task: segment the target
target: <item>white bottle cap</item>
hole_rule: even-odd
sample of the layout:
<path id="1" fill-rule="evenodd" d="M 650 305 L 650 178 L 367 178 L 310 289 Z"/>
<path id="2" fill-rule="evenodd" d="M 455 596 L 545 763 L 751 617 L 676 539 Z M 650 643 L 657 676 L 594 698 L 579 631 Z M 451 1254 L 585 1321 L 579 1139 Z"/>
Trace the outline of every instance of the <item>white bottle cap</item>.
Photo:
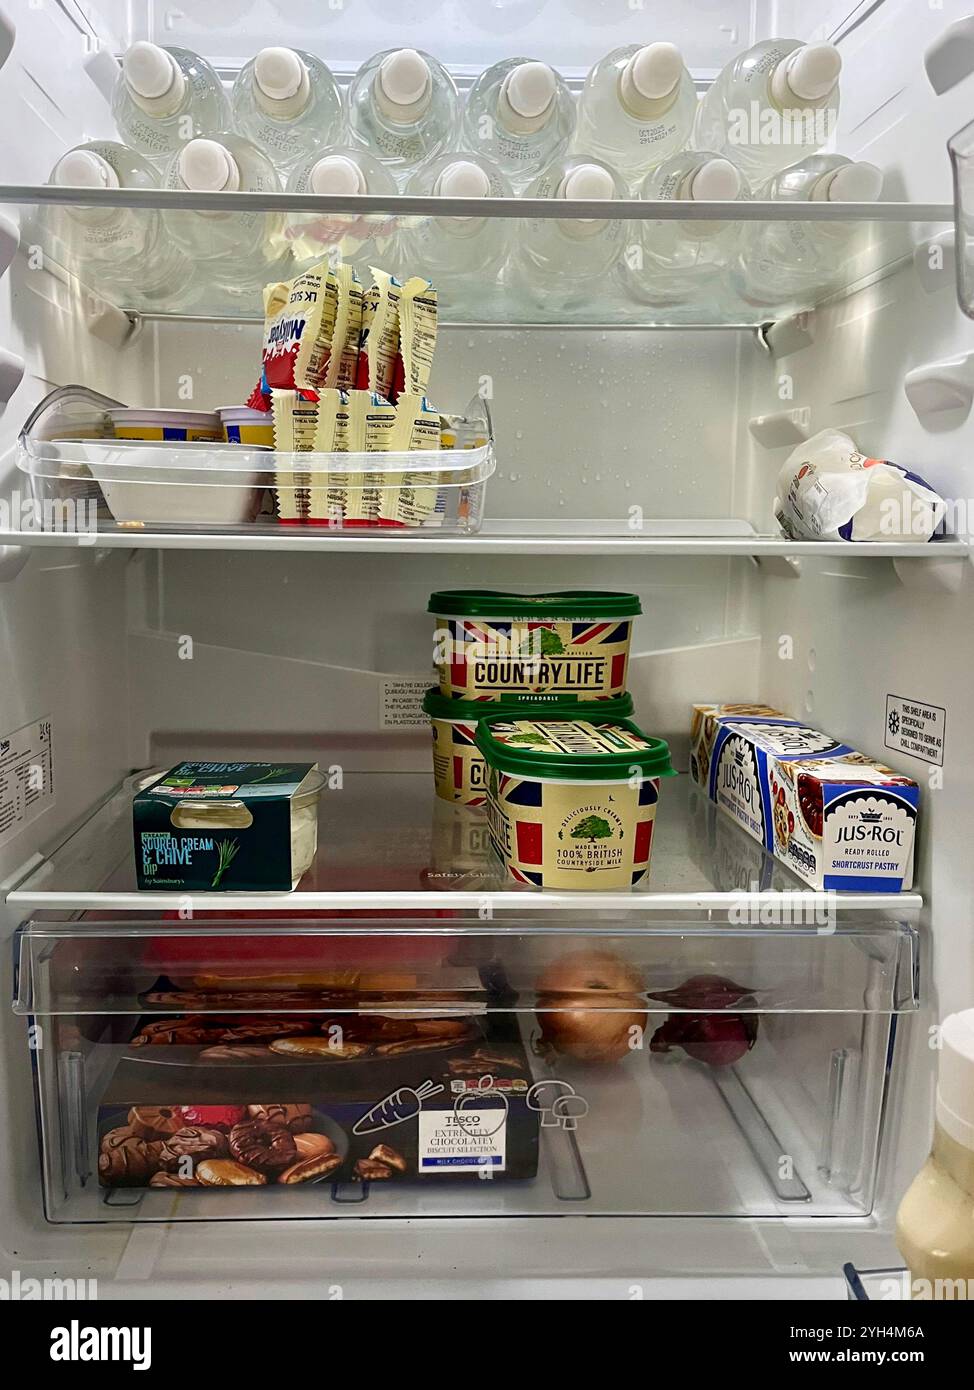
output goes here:
<path id="1" fill-rule="evenodd" d="M 684 69 L 682 55 L 676 46 L 667 42 L 657 42 L 639 49 L 630 59 L 626 71 L 634 89 L 642 97 L 648 100 L 660 100 L 671 94 L 679 83 Z"/>
<path id="2" fill-rule="evenodd" d="M 414 105 L 424 97 L 431 83 L 430 69 L 425 59 L 415 49 L 405 48 L 390 53 L 381 62 L 378 73 L 379 84 L 386 99 L 394 106 L 408 107 Z"/>
<path id="3" fill-rule="evenodd" d="M 177 167 L 180 178 L 188 189 L 199 192 L 237 191 L 240 187 L 240 172 L 237 163 L 225 146 L 216 141 L 197 137 L 185 145 L 179 153 Z"/>
<path id="4" fill-rule="evenodd" d="M 938 1124 L 957 1142 L 974 1151 L 974 1008 L 950 1016 L 943 1021 L 936 1102 L 936 1116 Z"/>
<path id="5" fill-rule="evenodd" d="M 57 164 L 52 173 L 52 182 L 58 185 L 85 188 L 116 188 L 120 186 L 118 176 L 110 164 L 102 157 L 90 150 L 76 149 L 66 153 Z"/>
<path id="6" fill-rule="evenodd" d="M 878 167 L 865 162 L 854 162 L 839 168 L 832 177 L 828 185 L 827 200 L 834 202 L 874 202 L 878 200 L 883 187 L 883 173 Z"/>
<path id="7" fill-rule="evenodd" d="M 123 79 L 135 95 L 146 100 L 156 100 L 169 94 L 175 85 L 180 99 L 185 81 L 183 74 L 170 54 L 164 49 L 150 42 L 138 41 L 130 46 L 122 58 Z"/>
<path id="8" fill-rule="evenodd" d="M 724 158 L 712 158 L 704 161 L 691 177 L 689 195 L 691 199 L 701 201 L 713 201 L 734 200 L 738 198 L 742 190 L 743 182 L 741 173 L 732 162 Z"/>
<path id="9" fill-rule="evenodd" d="M 309 185 L 311 192 L 317 195 L 353 195 L 367 192 L 367 182 L 362 172 L 352 159 L 345 156 L 331 155 L 323 158 L 316 163 L 310 172 Z"/>
<path id="10" fill-rule="evenodd" d="M 486 172 L 478 165 L 468 160 L 458 160 L 447 165 L 438 176 L 433 190 L 434 196 L 462 198 L 478 198 L 490 196 L 490 181 Z"/>
<path id="11" fill-rule="evenodd" d="M 254 61 L 254 79 L 261 92 L 271 101 L 285 101 L 297 95 L 309 78 L 306 66 L 298 53 L 286 47 L 266 47 L 258 53 Z"/>
<path id="12" fill-rule="evenodd" d="M 842 66 L 842 60 L 839 51 L 834 45 L 826 43 L 806 44 L 795 51 L 781 64 L 776 68 L 772 81 L 775 98 L 782 104 L 786 104 L 789 96 L 805 101 L 819 101 L 829 96 L 837 84 Z"/>
<path id="13" fill-rule="evenodd" d="M 579 165 L 568 174 L 560 186 L 556 196 L 571 200 L 607 200 L 616 198 L 615 183 L 609 170 L 599 165 L 586 163 Z"/>
<path id="14" fill-rule="evenodd" d="M 516 114 L 526 119 L 535 119 L 543 114 L 551 104 L 557 90 L 557 81 L 554 71 L 543 62 L 529 61 L 518 65 L 507 74 L 502 85 L 501 94 Z"/>

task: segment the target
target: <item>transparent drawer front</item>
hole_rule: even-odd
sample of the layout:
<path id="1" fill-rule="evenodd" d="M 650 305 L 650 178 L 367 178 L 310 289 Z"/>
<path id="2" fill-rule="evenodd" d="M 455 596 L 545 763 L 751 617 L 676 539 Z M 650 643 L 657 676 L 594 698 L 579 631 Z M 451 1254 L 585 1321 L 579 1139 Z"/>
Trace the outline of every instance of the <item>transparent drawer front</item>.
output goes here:
<path id="1" fill-rule="evenodd" d="M 521 926 L 499 933 L 462 919 L 440 927 L 407 920 L 209 927 L 114 922 L 30 923 L 20 933 L 17 1010 L 33 1018 L 46 1211 L 52 1221 L 452 1215 L 862 1215 L 870 1209 L 895 1014 L 913 1008 L 914 938 L 887 924 L 819 935 L 785 929 L 729 934 L 702 923 L 646 933 Z"/>

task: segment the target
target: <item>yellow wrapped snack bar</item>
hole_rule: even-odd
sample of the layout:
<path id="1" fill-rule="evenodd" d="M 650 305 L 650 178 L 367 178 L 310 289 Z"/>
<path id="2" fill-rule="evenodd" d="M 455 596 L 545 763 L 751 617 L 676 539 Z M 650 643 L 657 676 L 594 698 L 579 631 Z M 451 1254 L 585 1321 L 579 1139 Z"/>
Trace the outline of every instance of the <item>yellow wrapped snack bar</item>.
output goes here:
<path id="1" fill-rule="evenodd" d="M 400 396 L 396 406 L 396 419 L 391 444 L 393 452 L 441 450 L 441 417 L 424 396 L 405 394 Z M 393 520 L 406 527 L 441 525 L 445 501 L 439 488 L 436 474 L 419 472 L 402 474 Z"/>
<path id="2" fill-rule="evenodd" d="M 332 455 L 348 452 L 349 417 L 348 394 L 336 388 L 323 390 L 319 397 L 314 447 L 316 454 Z M 310 476 L 308 517 L 311 522 L 337 527 L 341 525 L 344 517 L 345 493 L 343 476 L 328 469 L 315 469 Z"/>

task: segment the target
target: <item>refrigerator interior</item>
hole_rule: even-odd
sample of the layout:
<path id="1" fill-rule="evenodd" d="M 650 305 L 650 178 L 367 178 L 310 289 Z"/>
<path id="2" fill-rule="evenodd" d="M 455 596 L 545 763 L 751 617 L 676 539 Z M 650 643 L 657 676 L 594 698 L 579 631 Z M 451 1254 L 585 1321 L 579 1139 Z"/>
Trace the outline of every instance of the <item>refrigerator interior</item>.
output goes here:
<path id="1" fill-rule="evenodd" d="M 488 381 L 498 464 L 487 491 L 488 534 L 410 549 L 138 544 L 0 544 L 0 736 L 42 719 L 53 726 L 55 796 L 18 834 L 0 837 L 6 937 L 36 914 L 45 931 L 85 909 L 138 913 L 122 863 L 128 802 L 90 817 L 134 769 L 205 757 L 307 758 L 343 773 L 325 850 L 339 880 L 322 875 L 310 907 L 335 912 L 348 890 L 373 911 L 430 902 L 419 872 L 436 864 L 427 728 L 390 726 L 387 711 L 392 678 L 428 679 L 433 589 L 632 589 L 642 601 L 629 677 L 639 725 L 671 741 L 676 768 L 687 772 L 689 712 L 694 701 L 766 701 L 883 758 L 888 694 L 944 708 L 948 740 L 942 769 L 900 752 L 886 756 L 922 786 L 915 892 L 887 913 L 889 930 L 915 931 L 919 1010 L 854 1012 L 844 1034 L 894 1059 L 884 1093 L 870 1098 L 882 1127 L 874 1183 L 864 1212 L 837 1201 L 813 1218 L 756 1202 L 724 1216 L 673 1201 L 649 1213 L 622 1197 L 580 1220 L 554 1219 L 547 1203 L 528 1216 L 511 1197 L 398 1212 L 390 1197 L 368 1221 L 342 1214 L 324 1223 L 299 1203 L 288 1219 L 243 1219 L 63 1225 L 45 1219 L 27 1017 L 4 1009 L 1 1083 L 6 1180 L 0 1198 L 5 1263 L 31 1273 L 70 1272 L 99 1278 L 101 1296 L 323 1296 L 414 1292 L 417 1268 L 423 1296 L 843 1296 L 841 1266 L 895 1264 L 890 1230 L 896 1203 L 929 1147 L 935 1064 L 928 1028 L 974 995 L 973 878 L 968 843 L 974 743 L 964 711 L 973 676 L 970 562 L 959 545 L 944 557 L 816 556 L 701 542 L 772 533 L 775 479 L 788 448 L 754 422 L 802 410 L 809 434 L 830 424 L 850 431 L 866 452 L 914 466 L 948 499 L 968 496 L 973 425 L 963 417 L 917 414 L 903 390 L 906 373 L 974 350 L 950 273 L 927 274 L 926 242 L 945 226 L 919 217 L 899 225 L 903 254 L 813 313 L 768 329 L 465 325 L 444 327 L 430 394 L 457 410 Z M 112 134 L 100 61 L 142 37 L 198 49 L 228 75 L 265 42 L 288 42 L 324 54 L 342 78 L 373 50 L 408 42 L 437 53 L 462 80 L 513 51 L 534 52 L 577 80 L 607 47 L 651 35 L 680 43 L 701 88 L 747 42 L 772 34 L 837 39 L 845 64 L 836 148 L 884 168 L 887 199 L 928 206 L 952 201 L 946 140 L 970 119 L 970 79 L 936 96 L 920 56 L 965 9 L 895 1 L 818 7 L 734 0 L 679 6 L 606 0 L 508 0 L 490 4 L 219 0 L 193 5 L 65 0 L 40 7 L 0 6 L 18 29 L 0 78 L 4 184 L 42 184 L 59 154 L 81 139 Z M 259 372 L 261 323 L 147 317 L 135 329 L 121 311 L 92 307 L 54 267 L 32 264 L 30 200 L 17 195 L 0 212 L 29 230 L 0 286 L 1 346 L 23 360 L 24 378 L 0 416 L 0 496 L 19 505 L 16 438 L 29 412 L 55 386 L 79 382 L 124 403 L 209 406 L 244 399 Z M 662 892 L 700 891 L 722 891 L 717 850 L 687 811 L 683 776 L 657 869 Z M 557 905 L 566 935 L 612 933 L 612 908 Z M 626 546 L 625 526 L 636 508 L 651 535 L 677 537 L 670 550 Z M 5 995 L 24 987 L 22 958 L 5 950 Z M 731 1183 L 742 1160 L 731 1145 L 711 1177 Z M 476 915 L 476 890 L 455 911 Z M 664 1143 L 651 1162 L 673 1164 Z M 516 917 L 493 901 L 501 925 Z"/>

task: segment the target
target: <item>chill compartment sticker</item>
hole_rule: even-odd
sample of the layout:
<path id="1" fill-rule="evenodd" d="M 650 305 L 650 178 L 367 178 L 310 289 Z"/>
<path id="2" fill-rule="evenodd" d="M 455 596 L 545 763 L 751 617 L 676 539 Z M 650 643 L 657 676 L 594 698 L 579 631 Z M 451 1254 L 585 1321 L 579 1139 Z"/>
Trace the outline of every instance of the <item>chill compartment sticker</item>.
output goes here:
<path id="1" fill-rule="evenodd" d="M 885 746 L 892 750 L 909 754 L 931 764 L 943 766 L 946 717 L 945 707 L 888 693 L 886 700 Z"/>

